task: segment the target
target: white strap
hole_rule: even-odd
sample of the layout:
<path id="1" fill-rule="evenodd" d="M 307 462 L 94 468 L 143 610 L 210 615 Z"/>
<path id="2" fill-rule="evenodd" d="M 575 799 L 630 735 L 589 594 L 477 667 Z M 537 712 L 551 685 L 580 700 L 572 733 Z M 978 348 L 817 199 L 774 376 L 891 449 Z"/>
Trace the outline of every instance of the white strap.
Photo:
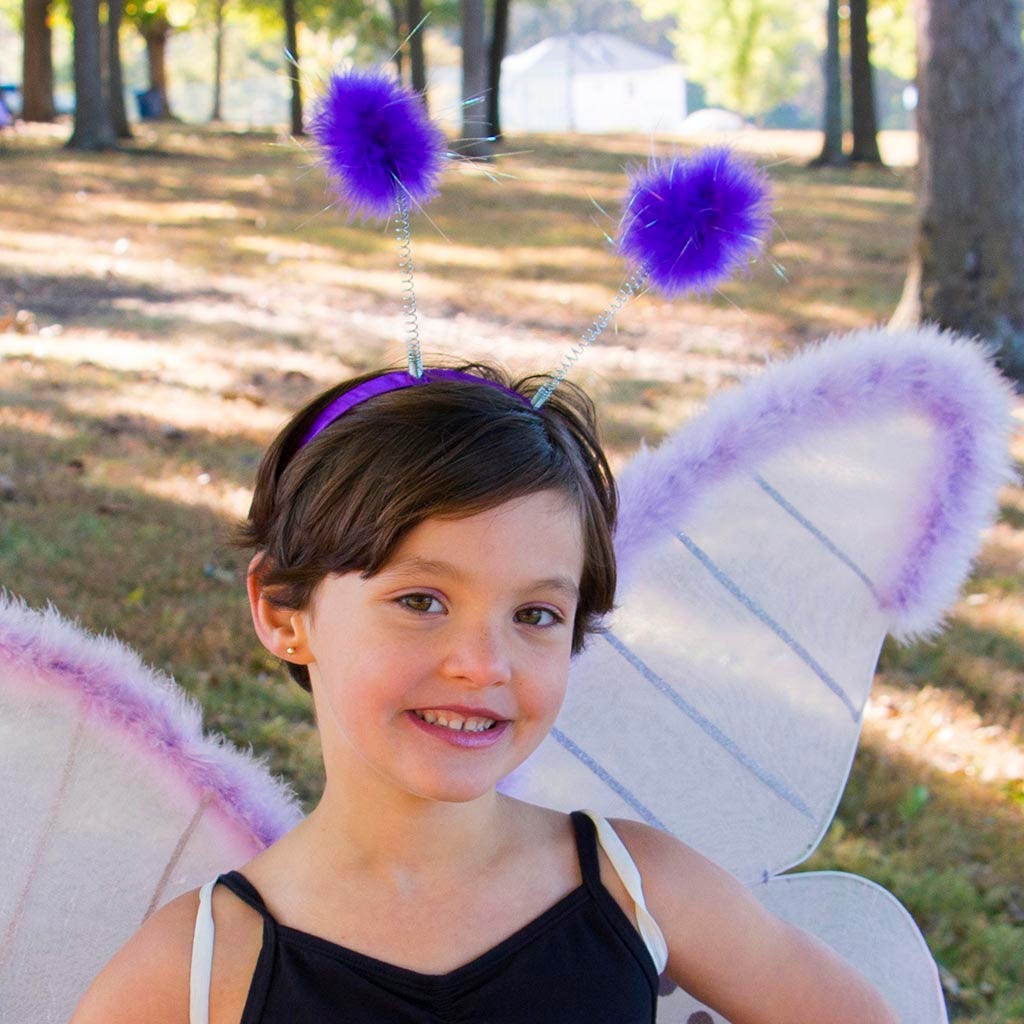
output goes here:
<path id="1" fill-rule="evenodd" d="M 190 1024 L 208 1024 L 213 950 L 215 930 L 212 908 L 212 893 L 216 880 L 211 880 L 200 888 L 200 899 L 195 928 L 190 973 Z"/>
<path id="2" fill-rule="evenodd" d="M 596 827 L 599 842 L 633 902 L 637 928 L 650 954 L 659 975 L 663 973 L 668 961 L 668 948 L 662 932 L 654 918 L 647 909 L 644 898 L 640 874 L 631 856 L 619 837 L 607 821 L 593 811 L 583 810 Z"/>

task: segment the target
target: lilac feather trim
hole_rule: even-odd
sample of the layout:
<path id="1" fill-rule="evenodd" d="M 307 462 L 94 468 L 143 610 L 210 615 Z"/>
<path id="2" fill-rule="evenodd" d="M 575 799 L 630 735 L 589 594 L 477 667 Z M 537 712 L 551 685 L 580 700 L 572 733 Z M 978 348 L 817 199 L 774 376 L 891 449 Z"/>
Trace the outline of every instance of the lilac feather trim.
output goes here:
<path id="1" fill-rule="evenodd" d="M 770 455 L 828 427 L 871 419 L 885 412 L 916 409 L 933 424 L 938 450 L 931 479 L 920 502 L 905 552 L 894 561 L 889 579 L 877 581 L 882 606 L 891 616 L 891 632 L 903 641 L 934 632 L 955 596 L 979 544 L 979 533 L 993 520 L 999 487 L 1016 479 L 1009 455 L 1011 390 L 980 345 L 929 326 L 913 331 L 866 330 L 817 345 L 737 389 L 713 398 L 704 414 L 668 439 L 657 451 L 644 450 L 633 459 L 620 479 L 621 513 L 615 546 L 624 580 L 644 546 L 666 523 L 678 523 L 719 481 L 735 473 L 752 473 Z"/>
<path id="2" fill-rule="evenodd" d="M 23 671 L 30 670 L 44 685 L 47 681 L 79 695 L 87 714 L 140 742 L 167 769 L 168 775 L 193 787 L 198 795 L 212 791 L 214 803 L 249 834 L 259 849 L 272 843 L 301 820 L 302 812 L 289 788 L 272 777 L 260 760 L 233 747 L 224 737 L 203 736 L 200 706 L 168 676 L 146 667 L 136 653 L 112 637 L 91 635 L 63 618 L 52 605 L 36 611 L 8 592 L 0 590 L 0 661 Z"/>

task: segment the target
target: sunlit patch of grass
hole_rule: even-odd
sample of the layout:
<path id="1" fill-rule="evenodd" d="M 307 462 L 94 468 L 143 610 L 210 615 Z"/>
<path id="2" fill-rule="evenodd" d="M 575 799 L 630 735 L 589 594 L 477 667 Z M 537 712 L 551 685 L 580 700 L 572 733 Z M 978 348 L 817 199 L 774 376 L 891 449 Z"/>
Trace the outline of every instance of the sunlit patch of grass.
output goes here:
<path id="1" fill-rule="evenodd" d="M 158 126 L 142 136 L 133 153 L 102 157 L 52 153 L 23 199 L 44 188 L 74 216 L 63 233 L 77 235 L 104 213 L 103 223 L 111 242 L 129 236 L 136 258 L 158 259 L 167 251 L 179 266 L 214 272 L 225 270 L 270 278 L 300 269 L 330 286 L 387 297 L 377 283 L 357 280 L 359 272 L 336 276 L 324 270 L 334 246 L 364 273 L 391 273 L 395 253 L 389 233 L 374 225 L 349 224 L 335 210 L 319 169 L 310 169 L 310 155 L 291 146 L 226 133 L 208 138 Z M 454 168 L 428 214 L 457 246 L 448 256 L 426 217 L 416 215 L 419 280 L 444 279 L 461 288 L 467 268 L 474 270 L 476 286 L 462 296 L 461 308 L 485 316 L 489 305 L 523 301 L 511 281 L 588 270 L 604 290 L 594 309 L 609 302 L 625 274 L 604 238 L 615 230 L 624 183 L 623 166 L 671 148 L 692 149 L 695 143 L 624 136 L 599 140 L 537 138 L 522 147 L 529 151 L 499 161 L 500 170 L 513 176 L 494 183 L 477 168 Z M 880 319 L 898 297 L 901 273 L 878 278 L 878 266 L 902 262 L 909 246 L 912 207 L 907 172 L 857 170 L 811 175 L 799 164 L 803 136 L 776 132 L 769 138 L 775 150 L 780 250 L 773 260 L 785 264 L 788 282 L 780 296 L 780 282 L 770 270 L 725 290 L 751 317 L 750 329 L 765 334 L 820 331 L 837 326 L 862 326 Z M 552 248 L 580 253 L 555 266 L 548 257 L 529 270 L 529 257 L 494 259 L 510 243 L 522 250 Z M 843 263 L 835 250 L 848 243 L 836 234 L 838 224 L 864 251 Z M 91 252 L 87 266 L 94 275 L 108 273 L 111 263 Z M 729 143 L 758 148 L 768 137 L 748 132 Z M 801 269 L 809 265 L 841 268 L 841 276 L 810 275 Z M 808 244 L 797 236 L 817 234 L 822 244 Z M 159 154 L 148 159 L 137 155 L 149 146 Z M 156 266 L 140 270 L 147 280 L 159 272 Z M 150 160 L 143 175 L 138 174 L 139 160 Z M 880 215 L 891 230 L 877 232 Z M 865 285 L 849 284 L 867 272 Z M 244 224 L 237 243 L 230 238 Z M 785 237 L 797 244 L 787 251 Z"/>
<path id="2" fill-rule="evenodd" d="M 1019 721 L 995 722 L 983 717 L 968 697 L 931 685 L 918 689 L 898 674 L 883 673 L 876 683 L 864 717 L 865 736 L 878 748 L 898 752 L 931 769 L 955 775 L 959 773 L 987 784 L 999 791 L 1024 779 L 1024 716 Z"/>
<path id="3" fill-rule="evenodd" d="M 394 226 L 348 222 L 306 152 L 275 137 L 146 125 L 130 153 L 83 156 L 62 150 L 63 134 L 44 127 L 13 138 L 5 148 L 0 210 L 10 242 L 0 254 L 0 296 L 33 313 L 46 334 L 0 336 L 0 477 L 0 581 L 37 605 L 49 600 L 93 630 L 112 629 L 201 700 L 209 723 L 292 778 L 308 810 L 324 782 L 311 704 L 253 636 L 243 586 L 247 558 L 226 545 L 227 530 L 244 506 L 262 448 L 293 409 L 341 377 L 402 359 Z M 930 643 L 885 647 L 865 734 L 835 826 L 809 865 L 857 871 L 892 888 L 922 922 L 931 947 L 960 986 L 950 1005 L 964 1024 L 1006 1024 L 1022 1013 L 1019 936 L 1024 923 L 1024 869 L 1021 848 L 1024 784 L 1013 772 L 1024 738 L 1024 489 L 1011 485 L 948 631 Z M 903 148 L 899 167 L 811 172 L 804 165 L 821 144 L 817 133 L 748 133 L 728 140 L 772 169 L 777 226 L 763 262 L 710 297 L 669 302 L 651 293 L 634 302 L 571 372 L 595 398 L 612 464 L 619 469 L 642 441 L 654 445 L 701 409 L 708 396 L 820 335 L 884 321 L 899 298 L 913 231 L 912 138 L 882 139 Z M 494 167 L 513 176 L 494 183 L 477 167 L 449 169 L 439 198 L 414 219 L 414 251 L 424 353 L 495 358 L 524 373 L 550 370 L 616 293 L 626 272 L 610 247 L 629 165 L 697 141 L 617 136 L 514 139 Z M 1014 454 L 1024 468 L 1024 407 L 1020 405 Z"/>

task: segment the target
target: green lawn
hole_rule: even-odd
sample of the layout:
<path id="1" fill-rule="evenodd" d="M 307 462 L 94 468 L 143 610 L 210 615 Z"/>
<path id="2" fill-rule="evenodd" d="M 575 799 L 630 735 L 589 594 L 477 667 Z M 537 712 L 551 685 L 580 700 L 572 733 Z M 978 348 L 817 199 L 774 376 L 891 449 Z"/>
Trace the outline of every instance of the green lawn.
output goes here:
<path id="1" fill-rule="evenodd" d="M 209 726 L 266 755 L 310 803 L 322 782 L 308 700 L 255 641 L 249 622 L 241 556 L 226 547 L 226 529 L 245 509 L 258 453 L 292 409 L 336 378 L 401 356 L 395 245 L 386 229 L 351 223 L 334 211 L 310 155 L 289 139 L 172 127 L 144 130 L 130 152 L 101 156 L 66 153 L 57 131 L 40 129 L 0 138 L 0 223 L 0 423 L 0 581 L 35 605 L 47 601 L 94 630 L 112 629 L 202 701 Z M 807 867 L 855 870 L 890 888 L 913 911 L 942 967 L 953 1016 L 971 1024 L 1024 1022 L 1024 788 L 1017 765 L 1024 749 L 1024 491 L 1009 486 L 977 567 L 940 640 L 901 649 L 887 644 L 861 748 L 835 824 Z M 884 321 L 899 299 L 912 233 L 913 171 L 904 164 L 891 170 L 807 171 L 811 135 L 749 135 L 739 140 L 772 168 L 778 226 L 766 260 L 708 301 L 669 304 L 649 295 L 634 304 L 573 374 L 597 400 L 612 458 L 619 465 L 644 440 L 655 442 L 721 386 L 819 336 Z M 452 169 L 441 196 L 413 226 L 424 350 L 497 357 L 524 371 L 555 367 L 574 336 L 612 299 L 623 273 L 603 238 L 614 230 L 625 165 L 646 159 L 652 143 L 636 136 L 596 139 L 514 139 L 493 169 Z"/>

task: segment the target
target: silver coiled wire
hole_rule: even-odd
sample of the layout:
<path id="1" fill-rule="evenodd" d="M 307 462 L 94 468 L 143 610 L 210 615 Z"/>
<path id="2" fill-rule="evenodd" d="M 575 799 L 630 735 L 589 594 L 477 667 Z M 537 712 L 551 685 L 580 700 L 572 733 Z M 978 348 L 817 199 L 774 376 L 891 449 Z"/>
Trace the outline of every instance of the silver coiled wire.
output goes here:
<path id="1" fill-rule="evenodd" d="M 407 351 L 409 372 L 414 377 L 422 377 L 423 367 L 420 346 L 419 328 L 414 281 L 414 270 L 412 256 L 409 199 L 404 189 L 400 184 L 396 184 L 395 197 L 395 233 L 398 244 L 398 262 L 402 291 L 401 301 Z"/>
<path id="2" fill-rule="evenodd" d="M 645 287 L 649 274 L 647 267 L 641 267 L 632 274 L 621 287 L 614 300 L 594 321 L 563 359 L 556 374 L 534 394 L 530 404 L 538 410 L 548 399 L 587 347 L 595 341 L 614 320 L 619 312 L 626 303 Z"/>

